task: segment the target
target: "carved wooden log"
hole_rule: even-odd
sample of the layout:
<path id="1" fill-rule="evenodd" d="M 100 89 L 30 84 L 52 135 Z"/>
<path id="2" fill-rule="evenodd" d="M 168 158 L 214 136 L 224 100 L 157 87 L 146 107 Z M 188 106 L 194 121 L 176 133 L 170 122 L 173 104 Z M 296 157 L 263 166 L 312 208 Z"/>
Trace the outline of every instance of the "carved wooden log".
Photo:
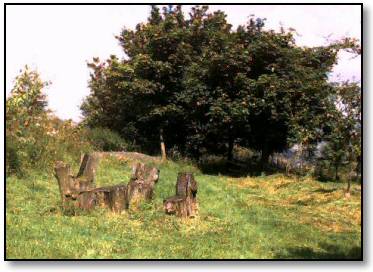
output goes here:
<path id="1" fill-rule="evenodd" d="M 109 199 L 110 207 L 113 212 L 120 212 L 124 210 L 127 206 L 127 186 L 125 185 L 115 185 L 117 186 L 112 186 L 109 193 Z"/>
<path id="2" fill-rule="evenodd" d="M 174 214 L 180 217 L 194 217 L 197 213 L 198 209 L 198 205 L 196 196 L 198 187 L 196 182 L 192 173 L 185 173 L 183 172 L 178 174 L 178 177 L 176 185 L 176 195 L 172 197 L 168 198 L 164 200 L 164 209 L 167 214 Z"/>
<path id="3" fill-rule="evenodd" d="M 99 160 L 98 156 L 91 155 L 89 154 L 85 154 L 82 159 L 79 171 L 76 177 L 77 178 L 83 178 L 88 182 L 93 184 Z"/>
<path id="4" fill-rule="evenodd" d="M 62 200 L 63 208 L 66 209 L 73 207 L 86 207 L 94 205 L 92 198 L 87 191 L 94 188 L 94 178 L 97 166 L 98 166 L 98 159 L 94 156 L 86 154 L 83 159 L 81 163 L 80 169 L 77 176 L 72 175 L 70 165 L 64 163 L 60 161 L 57 162 L 54 169 L 55 171 L 55 176 L 58 182 L 59 186 L 60 193 Z"/>
<path id="5" fill-rule="evenodd" d="M 85 210 L 89 210 L 96 207 L 110 208 L 114 212 L 120 212 L 124 209 L 130 206 L 138 207 L 141 202 L 151 200 L 153 196 L 154 187 L 159 177 L 159 170 L 154 167 L 149 167 L 140 162 L 134 165 L 131 179 L 128 186 L 123 184 L 98 188 L 94 188 L 94 180 L 96 171 L 98 164 L 98 160 L 97 156 L 87 155 L 82 156 L 80 170 L 76 176 L 72 175 L 70 166 L 61 162 L 57 162 L 55 166 L 55 176 L 58 182 L 64 210 L 71 208 L 79 208 Z"/>
<path id="6" fill-rule="evenodd" d="M 55 166 L 54 171 L 55 169 L 55 176 L 58 182 L 61 197 L 63 202 L 65 201 L 66 196 L 67 196 L 71 195 L 72 187 L 72 178 L 70 165 L 67 164 L 67 165 L 60 161 L 58 161 Z"/>
<path id="7" fill-rule="evenodd" d="M 153 194 L 155 185 L 158 181 L 159 177 L 159 170 L 154 167 L 149 167 L 142 163 L 138 163 L 133 166 L 132 172 L 132 176 L 130 182 L 128 183 L 127 194 L 127 204 L 128 208 L 138 208 L 141 203 L 145 201 L 149 201 L 153 198 Z"/>

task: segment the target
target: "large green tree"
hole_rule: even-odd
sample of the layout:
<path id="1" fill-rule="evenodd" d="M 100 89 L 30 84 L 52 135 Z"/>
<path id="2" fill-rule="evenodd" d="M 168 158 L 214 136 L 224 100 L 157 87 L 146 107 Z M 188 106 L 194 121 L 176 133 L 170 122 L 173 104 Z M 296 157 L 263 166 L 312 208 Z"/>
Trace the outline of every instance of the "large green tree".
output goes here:
<path id="1" fill-rule="evenodd" d="M 251 17 L 248 23 L 233 30 L 223 11 L 209 12 L 207 6 L 194 6 L 186 19 L 180 6 L 164 7 L 162 13 L 156 6 L 152 6 L 149 21 L 137 25 L 135 30 L 124 29 L 118 38 L 126 57 L 121 60 L 114 56 L 103 62 L 95 58 L 89 65 L 92 70 L 90 83 L 91 93 L 83 103 L 82 108 L 87 125 L 108 127 L 119 132 L 126 138 L 135 142 L 147 151 L 157 152 L 160 131 L 168 147 L 176 147 L 182 152 L 198 159 L 202 152 L 226 154 L 231 159 L 234 143 L 261 151 L 263 166 L 272 152 L 285 150 L 291 142 L 308 144 L 319 140 L 326 114 L 334 105 L 329 98 L 332 86 L 328 81 L 328 76 L 337 60 L 337 51 L 348 48 L 359 49 L 356 40 L 347 39 L 333 43 L 327 46 L 310 48 L 297 46 L 294 40 L 293 32 L 282 29 L 278 32 L 264 28 L 265 19 Z"/>

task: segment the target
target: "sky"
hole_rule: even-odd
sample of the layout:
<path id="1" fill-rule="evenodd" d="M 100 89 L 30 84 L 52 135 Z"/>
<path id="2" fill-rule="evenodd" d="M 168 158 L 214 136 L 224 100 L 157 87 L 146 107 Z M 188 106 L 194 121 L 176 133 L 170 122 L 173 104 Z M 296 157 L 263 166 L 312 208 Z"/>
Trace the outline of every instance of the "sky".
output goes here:
<path id="1" fill-rule="evenodd" d="M 26 64 L 39 71 L 43 80 L 53 82 L 46 91 L 48 97 L 49 107 L 60 118 L 78 121 L 82 118 L 79 107 L 83 100 L 89 93 L 88 83 L 89 77 L 89 70 L 86 63 L 94 57 L 98 57 L 103 60 L 114 54 L 120 57 L 125 57 L 115 37 L 124 26 L 133 29 L 137 23 L 146 21 L 150 10 L 149 5 L 96 6 L 6 6 L 6 91 L 7 97 L 12 89 L 15 78 Z M 266 19 L 266 28 L 279 30 L 281 24 L 285 29 L 291 27 L 297 30 L 296 40 L 297 44 L 303 46 L 316 46 L 325 45 L 330 41 L 345 37 L 361 38 L 361 21 L 360 6 L 333 5 L 309 6 L 295 5 L 291 6 L 281 5 L 210 5 L 210 10 L 223 10 L 227 15 L 228 22 L 235 28 L 240 24 L 245 24 L 251 14 Z M 361 58 L 344 52 L 339 55 L 339 60 L 330 77 L 332 81 L 339 80 L 347 80 L 360 81 L 361 69 Z M 191 6 L 184 5 L 183 9 L 186 15 Z"/>

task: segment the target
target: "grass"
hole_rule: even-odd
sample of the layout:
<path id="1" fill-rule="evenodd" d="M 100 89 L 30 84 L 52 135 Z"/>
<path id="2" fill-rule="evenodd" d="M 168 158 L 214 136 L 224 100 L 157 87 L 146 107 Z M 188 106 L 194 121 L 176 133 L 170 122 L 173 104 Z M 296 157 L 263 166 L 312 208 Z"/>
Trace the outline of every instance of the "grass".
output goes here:
<path id="1" fill-rule="evenodd" d="M 280 175 L 234 178 L 217 175 L 205 175 L 191 165 L 180 163 L 168 162 L 160 165 L 160 179 L 157 185 L 153 202 L 142 206 L 140 211 L 128 213 L 114 214 L 108 211 L 98 209 L 89 214 L 81 214 L 77 216 L 65 216 L 62 212 L 57 182 L 53 175 L 34 173 L 25 178 L 8 177 L 6 181 L 6 257 L 11 259 L 34 258 L 46 259 L 51 258 L 90 258 L 94 259 L 163 258 L 169 259 L 182 258 L 192 259 L 209 258 L 241 258 L 270 259 L 274 258 L 329 259 L 359 259 L 361 239 L 361 187 L 357 184 L 353 184 L 351 198 L 345 199 L 343 192 L 344 184 L 327 182 L 322 183 L 309 178 L 297 179 Z M 162 207 L 163 199 L 174 194 L 177 171 L 193 171 L 200 187 L 198 194 L 200 213 L 195 219 L 181 219 L 165 215 Z M 106 159 L 101 162 L 96 181 L 97 186 L 128 182 L 130 174 L 131 162 Z"/>

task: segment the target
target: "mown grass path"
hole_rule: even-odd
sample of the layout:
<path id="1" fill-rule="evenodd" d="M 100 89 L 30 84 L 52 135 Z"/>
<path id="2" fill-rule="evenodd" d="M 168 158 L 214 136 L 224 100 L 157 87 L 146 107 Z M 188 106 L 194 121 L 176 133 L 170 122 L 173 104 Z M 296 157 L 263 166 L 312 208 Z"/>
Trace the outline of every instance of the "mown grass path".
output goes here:
<path id="1" fill-rule="evenodd" d="M 189 164 L 168 162 L 160 165 L 160 179 L 156 187 L 155 198 L 152 203 L 143 205 L 140 211 L 126 212 L 118 215 L 104 210 L 96 210 L 89 214 L 80 214 L 76 216 L 66 216 L 62 214 L 57 182 L 52 174 L 43 174 L 35 173 L 23 179 L 12 177 L 6 179 L 6 258 L 23 258 L 165 258 L 169 259 L 178 258 L 258 258 L 262 259 L 281 258 L 334 258 L 348 259 L 360 258 L 361 228 L 361 212 L 360 208 L 361 192 L 360 185 L 353 185 L 351 197 L 347 200 L 343 195 L 344 184 L 332 183 L 321 183 L 309 178 L 299 179 L 276 175 L 252 178 L 233 178 L 225 176 L 205 175 Z M 193 171 L 199 184 L 198 198 L 200 203 L 200 211 L 198 218 L 183 220 L 164 214 L 162 206 L 163 199 L 174 194 L 177 171 Z M 96 182 L 98 186 L 129 182 L 131 162 L 125 160 L 103 159 L 99 168 Z"/>

